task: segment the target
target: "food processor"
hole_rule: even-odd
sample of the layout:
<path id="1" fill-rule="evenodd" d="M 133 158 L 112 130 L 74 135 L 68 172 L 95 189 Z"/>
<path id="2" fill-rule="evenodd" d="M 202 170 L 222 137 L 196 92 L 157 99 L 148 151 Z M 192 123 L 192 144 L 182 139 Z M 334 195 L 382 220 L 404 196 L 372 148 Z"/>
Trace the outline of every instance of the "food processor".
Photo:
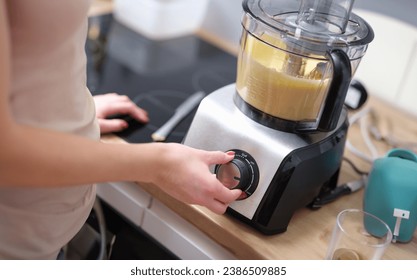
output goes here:
<path id="1" fill-rule="evenodd" d="M 304 0 L 300 1 L 278 0 L 243 0 L 242 32 L 238 59 L 236 83 L 221 88 L 205 97 L 200 104 L 184 141 L 184 145 L 207 150 L 235 151 L 235 157 L 230 163 L 212 166 L 212 171 L 225 186 L 243 190 L 242 196 L 230 205 L 227 212 L 266 234 L 285 232 L 295 211 L 310 204 L 321 192 L 328 191 L 336 187 L 349 124 L 344 103 L 350 82 L 374 35 L 370 26 L 361 18 L 351 12 L 354 0 Z"/>

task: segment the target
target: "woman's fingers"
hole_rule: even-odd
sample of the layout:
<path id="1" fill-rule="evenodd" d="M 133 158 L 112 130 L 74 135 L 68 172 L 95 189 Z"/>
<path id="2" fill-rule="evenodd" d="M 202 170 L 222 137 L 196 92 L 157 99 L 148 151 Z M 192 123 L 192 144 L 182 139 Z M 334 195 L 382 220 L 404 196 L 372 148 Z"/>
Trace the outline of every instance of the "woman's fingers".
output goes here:
<path id="1" fill-rule="evenodd" d="M 128 127 L 128 123 L 124 120 L 120 119 L 98 119 L 99 124 L 100 128 L 100 132 L 103 134 L 114 132 L 118 132 L 123 130 L 127 128 Z"/>
<path id="2" fill-rule="evenodd" d="M 107 119 L 108 117 L 116 115 L 129 115 L 134 119 L 140 122 L 148 122 L 149 120 L 148 113 L 137 105 L 128 97 L 124 95 L 120 95 L 115 93 L 107 93 L 109 94 L 98 95 L 94 96 L 94 99 L 96 107 L 96 114 L 99 122 L 100 128 L 101 133 L 105 133 L 116 132 L 120 131 L 128 127 L 128 124 L 125 120 L 113 118 L 114 119 Z"/>

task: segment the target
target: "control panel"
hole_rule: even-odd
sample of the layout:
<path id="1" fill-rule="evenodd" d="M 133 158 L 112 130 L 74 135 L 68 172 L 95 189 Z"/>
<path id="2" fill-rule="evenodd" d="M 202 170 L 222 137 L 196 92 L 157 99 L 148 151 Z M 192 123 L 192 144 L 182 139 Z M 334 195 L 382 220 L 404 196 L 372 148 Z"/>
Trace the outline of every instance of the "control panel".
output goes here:
<path id="1" fill-rule="evenodd" d="M 250 154 L 244 151 L 238 149 L 229 150 L 236 153 L 233 160 L 225 164 L 217 165 L 216 166 L 214 171 L 218 180 L 222 182 L 224 185 L 230 189 L 241 189 L 243 192 L 239 199 L 240 200 L 244 199 L 248 197 L 253 194 L 257 187 L 259 180 L 259 170 L 255 160 Z"/>

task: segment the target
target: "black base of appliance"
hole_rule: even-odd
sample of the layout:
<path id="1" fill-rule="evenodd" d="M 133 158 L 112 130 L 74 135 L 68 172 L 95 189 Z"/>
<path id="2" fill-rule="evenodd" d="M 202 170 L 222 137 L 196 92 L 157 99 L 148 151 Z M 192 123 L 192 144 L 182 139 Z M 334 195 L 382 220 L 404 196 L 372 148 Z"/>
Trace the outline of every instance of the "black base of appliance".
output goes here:
<path id="1" fill-rule="evenodd" d="M 347 131 L 347 125 L 345 125 L 333 135 L 321 143 L 295 151 L 288 155 L 276 173 L 253 218 L 249 219 L 239 213 L 232 208 L 228 208 L 227 213 L 253 227 L 264 234 L 269 235 L 281 233 L 286 231 L 292 217 L 297 210 L 309 206 L 320 193 L 329 191 L 337 187 L 338 180 Z"/>

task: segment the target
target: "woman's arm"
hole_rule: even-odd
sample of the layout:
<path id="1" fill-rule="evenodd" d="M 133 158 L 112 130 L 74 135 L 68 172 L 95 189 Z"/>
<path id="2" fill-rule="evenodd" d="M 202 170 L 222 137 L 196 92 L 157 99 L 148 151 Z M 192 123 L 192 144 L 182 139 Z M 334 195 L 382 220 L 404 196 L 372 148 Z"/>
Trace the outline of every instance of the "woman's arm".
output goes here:
<path id="1" fill-rule="evenodd" d="M 0 123 L 2 134 L 0 138 L 0 186 L 17 187 L 51 187 L 110 181 L 129 181 L 153 183 L 172 196 L 186 203 L 203 205 L 217 213 L 223 213 L 229 203 L 235 200 L 242 191 L 226 189 L 209 171 L 209 165 L 226 163 L 232 159 L 234 155 L 221 152 L 211 152 L 194 149 L 178 144 L 151 143 L 147 144 L 108 144 L 69 134 L 19 124 L 15 122 L 9 109 L 10 75 L 10 42 L 6 9 L 4 0 L 0 0 Z"/>

